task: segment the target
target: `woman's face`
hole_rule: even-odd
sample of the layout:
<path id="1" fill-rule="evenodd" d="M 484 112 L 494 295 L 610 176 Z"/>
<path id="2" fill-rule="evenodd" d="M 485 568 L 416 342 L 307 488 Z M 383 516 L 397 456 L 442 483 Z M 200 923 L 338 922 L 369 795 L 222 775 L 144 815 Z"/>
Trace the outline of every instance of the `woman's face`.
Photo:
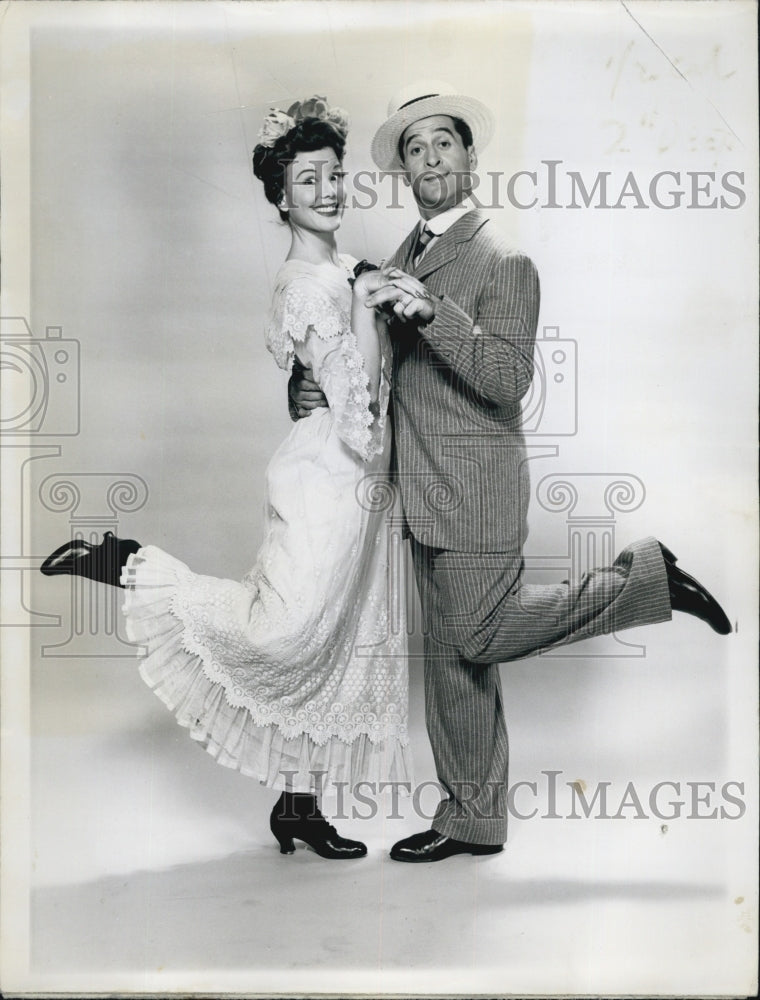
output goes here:
<path id="1" fill-rule="evenodd" d="M 333 232 L 339 228 L 344 207 L 343 172 L 342 165 L 332 148 L 327 147 L 316 151 L 298 153 L 286 169 L 285 190 L 280 207 L 287 209 L 291 226 L 315 232 Z"/>

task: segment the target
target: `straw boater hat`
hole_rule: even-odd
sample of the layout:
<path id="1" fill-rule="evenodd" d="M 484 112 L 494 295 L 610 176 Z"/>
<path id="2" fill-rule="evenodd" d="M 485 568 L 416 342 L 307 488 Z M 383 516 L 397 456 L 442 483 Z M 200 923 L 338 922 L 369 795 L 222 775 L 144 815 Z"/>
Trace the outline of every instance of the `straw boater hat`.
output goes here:
<path id="1" fill-rule="evenodd" d="M 388 109 L 388 118 L 375 134 L 371 148 L 372 159 L 381 170 L 398 171 L 404 169 L 398 157 L 398 141 L 406 128 L 419 119 L 435 115 L 447 115 L 463 119 L 472 131 L 474 148 L 479 151 L 490 141 L 494 128 L 494 118 L 492 112 L 478 100 L 460 94 L 450 85 L 436 81 L 420 81 L 406 87 L 390 101 Z"/>

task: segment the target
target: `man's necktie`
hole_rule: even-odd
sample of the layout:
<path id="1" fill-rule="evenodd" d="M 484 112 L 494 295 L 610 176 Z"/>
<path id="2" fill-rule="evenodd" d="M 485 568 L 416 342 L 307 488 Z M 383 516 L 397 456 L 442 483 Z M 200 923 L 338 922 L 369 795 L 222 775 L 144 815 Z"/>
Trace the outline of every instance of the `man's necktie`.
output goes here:
<path id="1" fill-rule="evenodd" d="M 423 252 L 435 235 L 427 225 L 424 225 L 421 231 L 418 235 L 413 255 L 413 265 L 416 267 Z"/>

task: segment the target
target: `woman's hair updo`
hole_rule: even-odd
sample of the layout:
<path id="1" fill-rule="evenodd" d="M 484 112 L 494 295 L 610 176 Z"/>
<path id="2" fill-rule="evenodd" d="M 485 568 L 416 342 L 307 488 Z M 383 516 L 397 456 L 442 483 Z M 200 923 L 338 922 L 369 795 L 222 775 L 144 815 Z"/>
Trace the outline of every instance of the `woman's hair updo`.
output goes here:
<path id="1" fill-rule="evenodd" d="M 288 214 L 279 207 L 284 192 L 287 168 L 299 153 L 316 151 L 325 148 L 331 148 L 338 160 L 343 161 L 348 123 L 345 114 L 338 109 L 328 110 L 323 98 L 315 98 L 292 106 L 287 115 L 278 111 L 271 111 L 259 135 L 261 141 L 253 150 L 253 173 L 262 182 L 267 200 L 277 207 L 282 220 L 287 222 Z M 323 117 L 308 115 L 314 110 L 320 111 Z"/>

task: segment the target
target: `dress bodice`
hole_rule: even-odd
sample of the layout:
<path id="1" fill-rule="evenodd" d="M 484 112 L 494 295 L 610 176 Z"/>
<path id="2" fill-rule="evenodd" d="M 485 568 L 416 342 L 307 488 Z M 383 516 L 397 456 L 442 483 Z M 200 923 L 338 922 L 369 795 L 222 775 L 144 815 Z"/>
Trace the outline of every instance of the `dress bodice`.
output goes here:
<path id="1" fill-rule="evenodd" d="M 352 294 L 349 279 L 353 272 L 353 258 L 341 256 L 339 266 L 328 262 L 317 264 L 294 259 L 285 262 L 278 272 L 265 342 L 280 368 L 289 371 L 295 358 L 312 370 L 313 377 L 325 394 L 338 436 L 366 462 L 384 449 L 384 435 L 390 388 L 392 358 L 387 336 L 381 333 L 382 370 L 378 406 L 370 406 L 369 383 L 362 355 L 351 327 Z"/>

